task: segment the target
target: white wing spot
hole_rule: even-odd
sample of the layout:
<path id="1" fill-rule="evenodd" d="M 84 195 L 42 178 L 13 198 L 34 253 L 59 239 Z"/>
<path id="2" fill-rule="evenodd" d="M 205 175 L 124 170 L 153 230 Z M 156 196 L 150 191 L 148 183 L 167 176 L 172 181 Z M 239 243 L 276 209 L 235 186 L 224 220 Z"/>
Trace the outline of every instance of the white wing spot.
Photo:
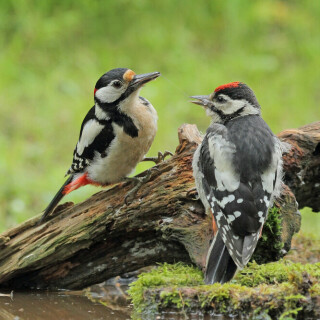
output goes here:
<path id="1" fill-rule="evenodd" d="M 243 199 L 241 198 L 237 200 L 237 203 L 242 203 L 243 201 Z"/>
<path id="2" fill-rule="evenodd" d="M 228 223 L 229 223 L 235 220 L 235 217 L 232 215 L 228 215 L 228 219 L 227 217 Z"/>
<path id="3" fill-rule="evenodd" d="M 240 211 L 236 211 L 235 210 L 234 215 L 236 218 L 241 216 L 241 212 Z"/>
<path id="4" fill-rule="evenodd" d="M 220 220 L 223 215 L 224 214 L 220 211 L 219 211 L 216 217 L 217 221 L 221 221 Z"/>
<path id="5" fill-rule="evenodd" d="M 263 216 L 263 212 L 261 211 L 259 211 L 258 214 L 259 217 L 262 217 Z"/>
<path id="6" fill-rule="evenodd" d="M 223 198 L 221 201 L 218 201 L 219 205 L 224 208 L 226 204 L 230 203 L 235 200 L 235 196 L 231 194 L 231 195 L 228 196 Z"/>
<path id="7" fill-rule="evenodd" d="M 270 204 L 268 197 L 266 196 L 264 196 L 264 201 L 267 207 L 269 207 L 269 202 Z"/>

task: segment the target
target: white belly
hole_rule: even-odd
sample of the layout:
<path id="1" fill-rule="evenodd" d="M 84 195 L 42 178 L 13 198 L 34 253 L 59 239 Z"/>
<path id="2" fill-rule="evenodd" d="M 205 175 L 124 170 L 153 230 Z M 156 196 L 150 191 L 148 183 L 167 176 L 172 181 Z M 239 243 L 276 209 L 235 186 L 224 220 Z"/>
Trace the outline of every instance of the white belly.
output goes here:
<path id="1" fill-rule="evenodd" d="M 89 178 L 92 180 L 102 184 L 115 183 L 120 181 L 134 170 L 136 166 L 144 157 L 150 148 L 155 136 L 157 129 L 157 115 L 155 110 L 151 105 L 148 107 L 142 104 L 140 104 L 134 108 L 134 114 L 130 114 L 134 120 L 135 124 L 138 128 L 138 137 L 133 138 L 124 132 L 122 127 L 121 127 L 114 123 L 113 126 L 115 137 L 107 151 L 107 156 L 103 158 L 98 153 L 94 158 L 88 169 Z"/>

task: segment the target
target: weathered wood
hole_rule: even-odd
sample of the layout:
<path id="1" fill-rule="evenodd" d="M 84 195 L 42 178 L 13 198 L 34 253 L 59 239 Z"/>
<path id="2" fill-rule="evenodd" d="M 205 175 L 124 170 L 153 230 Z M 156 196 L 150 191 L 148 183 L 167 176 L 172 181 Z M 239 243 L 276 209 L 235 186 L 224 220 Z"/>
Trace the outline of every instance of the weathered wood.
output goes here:
<path id="1" fill-rule="evenodd" d="M 77 289 L 101 282 L 111 277 L 159 262 L 192 261 L 202 268 L 211 236 L 211 219 L 205 215 L 202 204 L 188 193 L 194 186 L 191 165 L 193 152 L 202 139 L 195 125 L 183 125 L 179 130 L 179 144 L 173 157 L 157 166 L 158 170 L 153 171 L 149 181 L 139 189 L 136 200 L 126 206 L 123 201 L 126 194 L 132 187 L 131 183 L 118 184 L 107 190 L 99 192 L 80 204 L 65 203 L 57 208 L 52 219 L 44 224 L 38 225 L 39 216 L 29 220 L 19 226 L 0 235 L 0 288 L 24 288 L 55 289 L 60 288 Z M 299 218 L 294 198 L 289 189 L 285 189 L 283 200 L 278 204 L 282 209 L 284 219 L 283 226 L 287 231 L 283 232 L 282 239 L 290 248 L 292 234 L 299 229 Z M 285 163 L 286 171 L 291 170 L 291 163 Z M 291 186 L 293 191 L 295 186 L 293 182 Z M 294 139 L 298 146 L 300 141 Z M 286 227 L 294 222 L 294 226 Z M 309 197 L 316 197 L 311 193 Z M 294 156 L 299 157 L 300 153 Z M 285 136 L 280 136 L 285 140 Z"/>
<path id="2" fill-rule="evenodd" d="M 294 193 L 299 204 L 299 208 L 308 207 L 312 208 L 316 212 L 320 212 L 320 122 L 316 122 L 297 129 L 285 130 L 278 135 L 280 139 L 285 141 L 291 144 L 292 148 L 284 157 L 285 181 Z"/>

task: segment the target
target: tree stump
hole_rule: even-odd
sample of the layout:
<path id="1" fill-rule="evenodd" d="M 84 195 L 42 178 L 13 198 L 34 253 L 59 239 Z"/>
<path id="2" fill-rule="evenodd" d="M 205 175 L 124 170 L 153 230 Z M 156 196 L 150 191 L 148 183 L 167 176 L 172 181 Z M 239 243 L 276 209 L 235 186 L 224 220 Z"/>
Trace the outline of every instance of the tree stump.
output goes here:
<path id="1" fill-rule="evenodd" d="M 204 267 L 207 250 L 212 237 L 211 218 L 205 215 L 204 209 L 200 201 L 193 197 L 193 193 L 187 192 L 195 188 L 191 165 L 193 153 L 202 138 L 195 125 L 183 125 L 179 130 L 179 144 L 174 155 L 168 160 L 157 165 L 157 170 L 153 170 L 149 181 L 139 189 L 136 200 L 126 206 L 123 198 L 133 186 L 128 182 L 115 185 L 107 190 L 99 192 L 78 205 L 68 202 L 57 207 L 51 220 L 41 225 L 37 225 L 40 215 L 0 235 L 0 288 L 15 289 L 81 289 L 118 275 L 160 262 L 175 262 L 180 261 L 197 264 L 200 268 Z M 318 181 L 312 177 L 311 171 L 319 175 L 319 164 L 320 122 L 299 129 L 283 131 L 278 137 L 290 143 L 295 147 L 284 157 L 285 163 L 286 178 L 291 189 L 285 187 L 280 201 L 276 205 L 279 210 L 282 227 L 280 234 L 285 250 L 278 248 L 277 254 L 268 255 L 267 261 L 277 259 L 289 249 L 293 233 L 298 231 L 300 226 L 300 218 L 293 192 L 299 198 L 303 192 L 303 205 L 309 205 L 315 210 L 319 209 Z M 311 206 L 309 199 L 317 199 L 316 205 Z M 298 175 L 303 169 L 303 181 Z M 278 240 L 268 238 L 268 243 Z M 308 189 L 302 185 L 302 181 L 307 185 Z"/>

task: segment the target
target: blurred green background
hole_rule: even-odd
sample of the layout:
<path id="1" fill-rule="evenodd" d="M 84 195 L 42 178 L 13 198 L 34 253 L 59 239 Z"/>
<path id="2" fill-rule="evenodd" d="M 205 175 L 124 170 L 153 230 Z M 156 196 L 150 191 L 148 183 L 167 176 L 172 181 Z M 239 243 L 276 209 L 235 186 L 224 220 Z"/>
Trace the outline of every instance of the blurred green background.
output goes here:
<path id="1" fill-rule="evenodd" d="M 143 89 L 142 94 L 153 103 L 159 114 L 159 130 L 149 155 L 156 155 L 158 150 L 175 150 L 177 143 L 177 129 L 183 122 L 196 123 L 203 132 L 210 122 L 201 109 L 189 103 L 189 95 L 211 93 L 217 85 L 237 80 L 245 82 L 253 88 L 262 107 L 263 116 L 275 133 L 287 128 L 298 127 L 319 119 L 320 79 L 320 2 L 312 0 L 270 1 L 255 1 L 245 0 L 215 1 L 169 0 L 153 1 L 143 0 L 91 1 L 85 0 L 45 1 L 9 0 L 0 2 L 0 171 L 2 180 L 0 187 L 0 232 L 41 212 L 64 181 L 64 175 L 71 163 L 73 150 L 77 141 L 82 119 L 93 104 L 93 91 L 96 80 L 105 72 L 116 67 L 129 67 L 137 73 L 160 71 L 163 76 Z M 320 216 L 307 209 L 303 213 L 303 229 L 320 234 Z M 64 200 L 80 202 L 98 189 L 86 186 L 68 196 Z M 139 164 L 137 171 L 145 169 L 152 164 Z"/>

